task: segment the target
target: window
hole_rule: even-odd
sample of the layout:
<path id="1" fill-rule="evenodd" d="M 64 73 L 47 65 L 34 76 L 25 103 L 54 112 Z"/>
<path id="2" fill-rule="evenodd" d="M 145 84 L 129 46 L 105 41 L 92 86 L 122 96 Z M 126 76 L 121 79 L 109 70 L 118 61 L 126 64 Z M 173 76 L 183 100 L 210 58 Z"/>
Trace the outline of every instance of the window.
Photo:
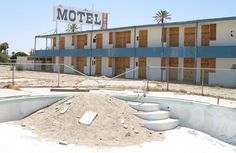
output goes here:
<path id="1" fill-rule="evenodd" d="M 113 33 L 111 32 L 109 32 L 109 44 L 113 44 Z"/>
<path id="2" fill-rule="evenodd" d="M 56 37 L 54 37 L 53 40 L 53 47 L 56 47 Z"/>
<path id="3" fill-rule="evenodd" d="M 131 43 L 131 31 L 126 31 L 126 41 L 127 43 Z"/>
<path id="4" fill-rule="evenodd" d="M 76 45 L 75 44 L 75 36 L 72 36 L 72 46 Z"/>
<path id="5" fill-rule="evenodd" d="M 195 46 L 195 27 L 185 27 L 184 30 L 184 46 L 188 46 L 187 47 L 191 46 Z"/>
<path id="6" fill-rule="evenodd" d="M 163 42 L 167 42 L 167 28 L 164 28 L 163 31 L 163 39 L 162 37 Z"/>
<path id="7" fill-rule="evenodd" d="M 216 24 L 210 24 L 210 40 L 216 40 Z"/>

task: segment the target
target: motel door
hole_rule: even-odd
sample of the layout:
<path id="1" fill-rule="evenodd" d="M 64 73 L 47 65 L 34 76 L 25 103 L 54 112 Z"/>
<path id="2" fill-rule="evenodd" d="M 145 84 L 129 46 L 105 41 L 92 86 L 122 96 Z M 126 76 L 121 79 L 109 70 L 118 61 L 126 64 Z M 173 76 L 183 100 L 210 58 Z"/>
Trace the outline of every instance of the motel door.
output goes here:
<path id="1" fill-rule="evenodd" d="M 101 75 L 101 67 L 102 61 L 101 63 L 102 59 L 101 57 L 96 57 L 96 75 Z"/>
<path id="2" fill-rule="evenodd" d="M 202 72 L 203 74 L 203 71 L 201 71 L 201 82 L 202 80 L 202 76 L 204 77 L 204 83 L 204 84 L 208 84 L 209 80 L 209 73 L 211 72 L 215 72 L 214 68 L 216 67 L 216 62 L 215 58 L 202 58 L 201 61 L 201 68 L 210 68 L 212 69 L 205 69 L 204 72 L 204 76 L 203 76 Z"/>
<path id="3" fill-rule="evenodd" d="M 169 73 L 169 80 L 172 81 L 177 81 L 178 79 L 178 58 L 169 58 L 169 68 L 170 66 Z M 172 67 L 174 68 L 171 68 Z"/>
<path id="4" fill-rule="evenodd" d="M 138 58 L 138 78 L 141 79 L 146 79 L 146 57 L 140 57 L 142 58 Z"/>
<path id="5" fill-rule="evenodd" d="M 130 62 L 130 57 L 115 57 L 115 75 L 118 75 L 125 72 L 127 67 L 128 68 L 129 68 Z"/>
<path id="6" fill-rule="evenodd" d="M 77 65 L 76 66 L 77 70 L 83 73 L 84 73 L 84 66 L 88 65 L 87 64 L 87 57 L 77 57 Z"/>
<path id="7" fill-rule="evenodd" d="M 61 64 L 64 64 L 64 57 L 60 57 L 60 64 L 59 62 L 60 66 L 60 72 L 63 73 L 64 73 L 64 65 Z"/>
<path id="8" fill-rule="evenodd" d="M 184 58 L 184 69 L 185 67 L 184 72 L 184 82 L 189 83 L 193 83 L 194 81 L 194 70 L 195 62 L 194 58 Z"/>

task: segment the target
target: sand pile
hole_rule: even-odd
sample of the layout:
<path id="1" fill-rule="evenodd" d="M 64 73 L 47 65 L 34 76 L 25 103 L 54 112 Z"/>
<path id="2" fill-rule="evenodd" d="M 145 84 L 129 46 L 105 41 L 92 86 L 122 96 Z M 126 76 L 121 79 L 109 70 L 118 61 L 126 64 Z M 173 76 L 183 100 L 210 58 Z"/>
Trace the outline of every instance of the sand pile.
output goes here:
<path id="1" fill-rule="evenodd" d="M 83 144 L 91 146 L 119 146 L 140 144 L 144 142 L 151 141 L 160 140 L 162 137 L 160 133 L 151 131 L 145 128 L 140 126 L 137 118 L 133 114 L 134 110 L 129 107 L 126 102 L 116 99 L 112 98 L 109 96 L 101 94 L 89 93 L 80 93 L 65 100 L 63 100 L 49 107 L 39 111 L 24 119 L 20 121 L 21 125 L 31 129 L 35 133 L 39 135 L 40 137 L 61 142 L 65 142 L 69 144 Z M 90 126 L 84 125 L 79 123 L 79 118 L 87 111 L 95 111 L 98 115 L 95 119 Z"/>

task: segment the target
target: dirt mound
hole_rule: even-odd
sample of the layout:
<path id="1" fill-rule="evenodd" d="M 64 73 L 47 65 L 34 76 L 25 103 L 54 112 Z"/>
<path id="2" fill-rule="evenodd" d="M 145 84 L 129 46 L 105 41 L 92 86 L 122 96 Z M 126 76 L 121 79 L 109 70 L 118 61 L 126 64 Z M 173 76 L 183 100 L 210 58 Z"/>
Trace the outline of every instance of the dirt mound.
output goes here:
<path id="1" fill-rule="evenodd" d="M 149 141 L 159 140 L 163 137 L 157 132 L 150 131 L 145 128 L 140 126 L 137 119 L 133 114 L 134 110 L 129 107 L 126 102 L 116 99 L 112 98 L 109 96 L 101 94 L 89 93 L 80 93 L 72 97 L 59 102 L 49 107 L 39 111 L 24 119 L 20 121 L 20 124 L 31 129 L 34 132 L 43 138 L 48 138 L 46 139 L 61 141 L 72 144 L 83 144 L 91 146 L 115 146 L 134 145 Z M 79 123 L 79 118 L 87 111 L 95 111 L 98 115 L 95 119 L 90 126 L 84 125 Z"/>

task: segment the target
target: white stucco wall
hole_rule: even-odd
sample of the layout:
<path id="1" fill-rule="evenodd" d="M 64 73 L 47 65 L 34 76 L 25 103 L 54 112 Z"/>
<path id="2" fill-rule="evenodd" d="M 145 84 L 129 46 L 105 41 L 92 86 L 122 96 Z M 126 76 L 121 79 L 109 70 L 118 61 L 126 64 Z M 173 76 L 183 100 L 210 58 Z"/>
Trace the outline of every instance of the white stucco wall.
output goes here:
<path id="1" fill-rule="evenodd" d="M 73 69 L 74 69 L 74 66 L 72 64 L 72 57 L 70 57 L 66 56 L 65 58 L 64 56 L 64 64 L 67 66 L 64 66 L 64 72 L 67 73 L 75 73 Z"/>
<path id="2" fill-rule="evenodd" d="M 131 79 L 133 79 L 134 76 L 134 79 L 138 79 L 138 69 L 133 70 L 135 69 L 133 68 L 136 68 L 136 62 L 138 62 L 138 58 L 136 58 L 130 57 L 130 68 L 126 68 L 126 72 L 130 71 L 130 72 L 125 74 L 125 77 Z"/>
<path id="3" fill-rule="evenodd" d="M 66 36 L 65 37 L 65 49 L 75 49 L 75 46 L 72 46 L 72 35 L 68 35 Z"/>
<path id="4" fill-rule="evenodd" d="M 148 66 L 146 73 L 147 71 L 147 78 L 149 78 L 151 80 L 161 80 L 161 58 L 153 57 L 147 57 L 147 68 Z M 163 78 L 165 78 L 165 70 L 163 70 Z"/>
<path id="5" fill-rule="evenodd" d="M 201 66 L 201 58 L 197 58 L 197 63 L 196 76 L 196 81 L 199 85 L 201 82 L 201 68 L 200 70 Z"/>
<path id="6" fill-rule="evenodd" d="M 55 58 L 55 64 L 53 66 L 53 72 L 58 72 L 59 70 L 59 65 L 55 65 L 59 63 L 59 57 L 57 55 Z"/>
<path id="7" fill-rule="evenodd" d="M 232 58 L 217 58 L 216 61 L 216 68 L 225 69 L 229 69 L 227 70 L 216 70 L 216 72 L 214 73 L 209 73 L 209 85 L 217 85 L 231 87 L 236 87 L 236 70 L 230 70 L 233 64 L 236 64 L 236 59 Z"/>
<path id="8" fill-rule="evenodd" d="M 33 65 L 34 61 L 32 60 L 28 60 L 28 57 L 26 56 L 17 56 L 17 58 L 16 63 L 19 64 L 23 64 L 23 69 L 28 70 L 34 70 L 34 63 Z"/>
<path id="9" fill-rule="evenodd" d="M 112 67 L 109 67 L 109 58 L 107 57 L 102 57 L 102 74 L 103 76 L 107 76 L 111 77 L 112 75 Z"/>
<path id="10" fill-rule="evenodd" d="M 87 76 L 88 75 L 90 74 L 90 57 L 87 57 L 87 64 L 85 65 L 88 65 L 84 67 L 84 72 Z M 96 70 L 96 66 L 94 57 L 91 58 L 91 75 L 95 75 Z"/>
<path id="11" fill-rule="evenodd" d="M 217 26 L 216 24 L 216 41 L 211 41 L 210 44 L 212 46 L 216 46 L 223 45 L 221 46 L 235 45 L 236 43 L 236 22 L 235 20 L 233 21 L 226 21 L 216 22 Z M 232 38 L 230 35 L 231 33 L 229 32 L 234 31 L 234 35 Z"/>

